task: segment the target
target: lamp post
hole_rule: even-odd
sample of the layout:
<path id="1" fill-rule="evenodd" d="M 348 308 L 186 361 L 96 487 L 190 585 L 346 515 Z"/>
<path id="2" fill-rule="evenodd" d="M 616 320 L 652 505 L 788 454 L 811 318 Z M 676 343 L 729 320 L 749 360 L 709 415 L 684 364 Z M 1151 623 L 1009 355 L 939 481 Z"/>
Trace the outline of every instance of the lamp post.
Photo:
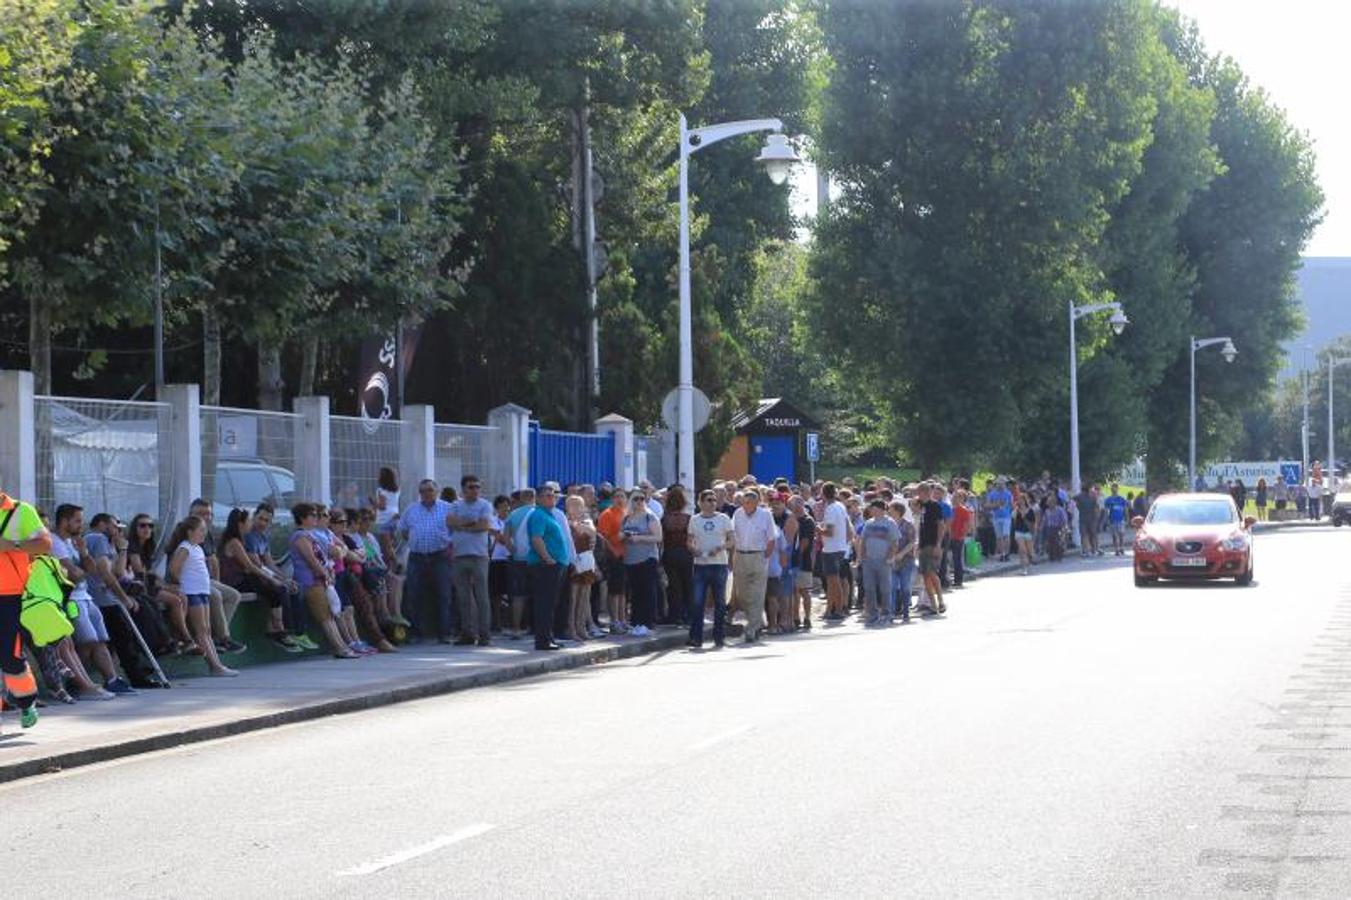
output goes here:
<path id="1" fill-rule="evenodd" d="M 736 121 L 689 129 L 685 116 L 680 114 L 679 197 L 679 349 L 677 482 L 692 493 L 694 486 L 694 454 L 692 348 L 692 318 L 690 284 L 688 165 L 690 156 L 699 150 L 726 139 L 750 133 L 771 132 L 756 160 L 764 165 L 773 184 L 781 185 L 787 181 L 791 167 L 800 159 L 782 132 L 784 124 L 777 118 Z"/>
<path id="2" fill-rule="evenodd" d="M 1111 310 L 1113 314 L 1108 322 L 1115 334 L 1120 335 L 1129 321 L 1123 311 L 1120 303 L 1114 302 L 1075 306 L 1072 301 L 1068 303 L 1069 319 L 1070 367 L 1071 469 L 1071 495 L 1078 495 L 1081 485 L 1078 415 L 1076 322 L 1079 318 L 1093 313 Z"/>
<path id="3" fill-rule="evenodd" d="M 1301 366 L 1301 375 L 1303 391 L 1303 413 L 1301 429 L 1301 446 L 1302 456 L 1301 479 L 1307 479 L 1309 464 L 1310 423 L 1309 416 L 1309 369 L 1307 362 Z M 1305 345 L 1305 349 L 1312 355 L 1314 350 L 1311 345 Z"/>
<path id="4" fill-rule="evenodd" d="M 1327 477 L 1335 479 L 1336 473 L 1334 424 L 1333 377 L 1336 366 L 1351 362 L 1351 357 L 1335 357 L 1330 354 L 1328 358 L 1328 427 L 1327 444 L 1328 448 L 1327 467 Z"/>
<path id="5" fill-rule="evenodd" d="M 1226 336 L 1209 338 L 1197 340 L 1193 335 L 1190 339 L 1190 429 L 1188 479 L 1188 491 L 1195 490 L 1196 444 L 1196 368 L 1195 359 L 1196 351 L 1213 345 L 1222 344 L 1221 354 L 1227 363 L 1232 363 L 1238 352 L 1230 338 Z"/>

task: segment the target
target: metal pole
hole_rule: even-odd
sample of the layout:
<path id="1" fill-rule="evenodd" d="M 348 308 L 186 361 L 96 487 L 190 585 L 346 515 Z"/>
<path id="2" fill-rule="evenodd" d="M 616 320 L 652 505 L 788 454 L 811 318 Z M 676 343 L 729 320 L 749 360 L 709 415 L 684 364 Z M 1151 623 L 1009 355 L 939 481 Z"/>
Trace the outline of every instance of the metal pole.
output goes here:
<path id="1" fill-rule="evenodd" d="M 1076 497 L 1080 490 L 1080 458 L 1077 393 L 1077 359 L 1075 313 L 1073 302 L 1068 302 L 1069 321 L 1070 363 L 1071 474 L 1071 494 Z"/>
<path id="2" fill-rule="evenodd" d="M 154 332 L 154 363 L 155 395 L 156 400 L 162 400 L 165 386 L 163 302 L 162 291 L 162 260 L 159 201 L 157 196 L 155 208 L 155 226 L 154 230 L 155 248 Z"/>
<path id="3" fill-rule="evenodd" d="M 1334 411 L 1334 403 L 1333 392 L 1334 382 L 1333 375 L 1337 359 L 1330 354 L 1328 361 L 1328 433 L 1327 438 L 1328 454 L 1325 466 L 1325 478 L 1329 477 L 1335 470 Z"/>
<path id="4" fill-rule="evenodd" d="M 689 149 L 686 117 L 681 113 L 679 121 L 680 152 L 679 164 L 679 348 L 677 482 L 691 492 L 694 488 L 694 461 L 692 357 L 692 323 L 690 277 L 688 174 Z"/>
<path id="5" fill-rule="evenodd" d="M 1195 364 L 1196 340 L 1193 334 L 1189 339 L 1190 392 L 1189 415 L 1189 442 L 1188 491 L 1196 491 L 1195 469 L 1196 465 L 1196 373 Z"/>
<path id="6" fill-rule="evenodd" d="M 588 77 L 584 87 L 584 103 L 579 119 L 582 153 L 583 236 L 587 282 L 587 298 L 590 321 L 588 362 L 589 366 L 589 396 L 587 406 L 589 424 L 593 424 L 599 411 L 596 407 L 600 391 L 599 332 L 597 283 L 599 274 L 596 268 L 595 249 L 597 233 L 595 214 L 593 155 L 589 125 L 589 107 L 590 91 Z"/>
<path id="7" fill-rule="evenodd" d="M 1306 479 L 1309 468 L 1309 445 L 1310 433 L 1309 410 L 1309 373 L 1306 366 L 1301 372 L 1303 388 L 1303 414 L 1301 439 L 1302 443 L 1302 458 L 1301 479 Z"/>

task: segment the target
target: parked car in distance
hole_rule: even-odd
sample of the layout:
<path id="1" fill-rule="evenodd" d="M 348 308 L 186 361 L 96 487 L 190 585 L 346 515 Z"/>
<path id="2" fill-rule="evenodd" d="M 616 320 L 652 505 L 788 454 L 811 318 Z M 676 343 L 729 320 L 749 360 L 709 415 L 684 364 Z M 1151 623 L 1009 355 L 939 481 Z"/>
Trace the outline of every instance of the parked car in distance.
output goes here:
<path id="1" fill-rule="evenodd" d="M 1345 524 L 1351 524 L 1351 491 L 1344 491 L 1336 494 L 1332 507 L 1329 513 L 1334 526 L 1340 527 Z"/>
<path id="2" fill-rule="evenodd" d="M 1133 548 L 1135 586 L 1142 587 L 1156 583 L 1159 579 L 1202 580 L 1233 578 L 1237 585 L 1251 584 L 1254 571 L 1251 529 L 1256 519 L 1242 517 L 1230 496 L 1204 493 L 1166 494 L 1155 500 L 1146 516 L 1132 519 L 1137 532 Z"/>
<path id="3" fill-rule="evenodd" d="M 293 522 L 290 509 L 296 500 L 295 474 L 287 469 L 254 459 L 219 459 L 211 498 L 213 523 L 217 531 L 223 529 L 232 508 L 243 508 L 252 513 L 263 500 L 272 504 L 275 510 L 274 522 L 270 534 L 270 542 L 273 558 L 280 560 L 285 555 Z"/>

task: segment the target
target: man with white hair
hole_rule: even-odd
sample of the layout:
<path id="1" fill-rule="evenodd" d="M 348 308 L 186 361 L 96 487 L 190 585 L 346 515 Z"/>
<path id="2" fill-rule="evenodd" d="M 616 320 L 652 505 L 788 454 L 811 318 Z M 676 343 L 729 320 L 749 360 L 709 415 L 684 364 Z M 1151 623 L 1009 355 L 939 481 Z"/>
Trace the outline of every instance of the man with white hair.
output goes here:
<path id="1" fill-rule="evenodd" d="M 738 599 L 747 616 L 745 643 L 755 643 L 762 628 L 768 573 L 768 559 L 775 550 L 776 540 L 776 528 L 770 510 L 761 507 L 759 492 L 752 489 L 741 492 L 741 506 L 732 518 L 735 546 L 733 565 L 733 577 Z"/>

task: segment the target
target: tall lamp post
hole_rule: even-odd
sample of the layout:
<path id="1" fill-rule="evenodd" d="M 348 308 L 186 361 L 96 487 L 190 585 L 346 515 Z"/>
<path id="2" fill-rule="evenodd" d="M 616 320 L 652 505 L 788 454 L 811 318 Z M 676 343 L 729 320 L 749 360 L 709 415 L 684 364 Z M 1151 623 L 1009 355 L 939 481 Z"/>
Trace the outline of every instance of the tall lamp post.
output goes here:
<path id="1" fill-rule="evenodd" d="M 1196 443 L 1196 368 L 1195 359 L 1196 351 L 1213 345 L 1224 344 L 1220 352 L 1226 363 L 1232 363 L 1238 352 L 1230 338 L 1228 336 L 1196 339 L 1193 335 L 1190 339 L 1190 406 L 1188 490 L 1195 490 Z"/>
<path id="2" fill-rule="evenodd" d="M 1306 361 L 1301 367 L 1301 376 L 1303 391 L 1303 414 L 1301 428 L 1301 444 L 1302 456 L 1301 479 L 1307 479 L 1309 469 L 1310 455 L 1309 445 L 1310 441 L 1309 396 L 1309 368 Z M 1311 345 L 1305 345 L 1306 350 L 1313 356 L 1313 349 Z"/>
<path id="3" fill-rule="evenodd" d="M 1327 443 L 1328 449 L 1327 464 L 1327 477 L 1335 480 L 1336 472 L 1335 451 L 1333 385 L 1334 387 L 1333 376 L 1336 366 L 1351 362 L 1351 357 L 1335 357 L 1330 354 L 1328 358 L 1328 430 Z"/>
<path id="4" fill-rule="evenodd" d="M 688 169 L 689 157 L 699 150 L 726 139 L 756 132 L 771 132 L 756 161 L 763 164 L 772 182 L 777 185 L 785 183 L 799 157 L 782 131 L 784 123 L 775 118 L 736 121 L 689 129 L 685 116 L 680 114 L 679 194 L 679 334 L 678 429 L 677 482 L 692 492 L 694 488 L 694 453 L 692 351 L 692 320 L 690 280 Z"/>
<path id="5" fill-rule="evenodd" d="M 1072 301 L 1068 303 L 1069 319 L 1070 369 L 1071 467 L 1071 495 L 1078 495 L 1081 486 L 1078 411 L 1076 321 L 1084 316 L 1098 312 L 1113 311 L 1109 323 L 1114 333 L 1120 336 L 1129 321 L 1123 311 L 1120 303 L 1114 302 L 1075 306 Z"/>

